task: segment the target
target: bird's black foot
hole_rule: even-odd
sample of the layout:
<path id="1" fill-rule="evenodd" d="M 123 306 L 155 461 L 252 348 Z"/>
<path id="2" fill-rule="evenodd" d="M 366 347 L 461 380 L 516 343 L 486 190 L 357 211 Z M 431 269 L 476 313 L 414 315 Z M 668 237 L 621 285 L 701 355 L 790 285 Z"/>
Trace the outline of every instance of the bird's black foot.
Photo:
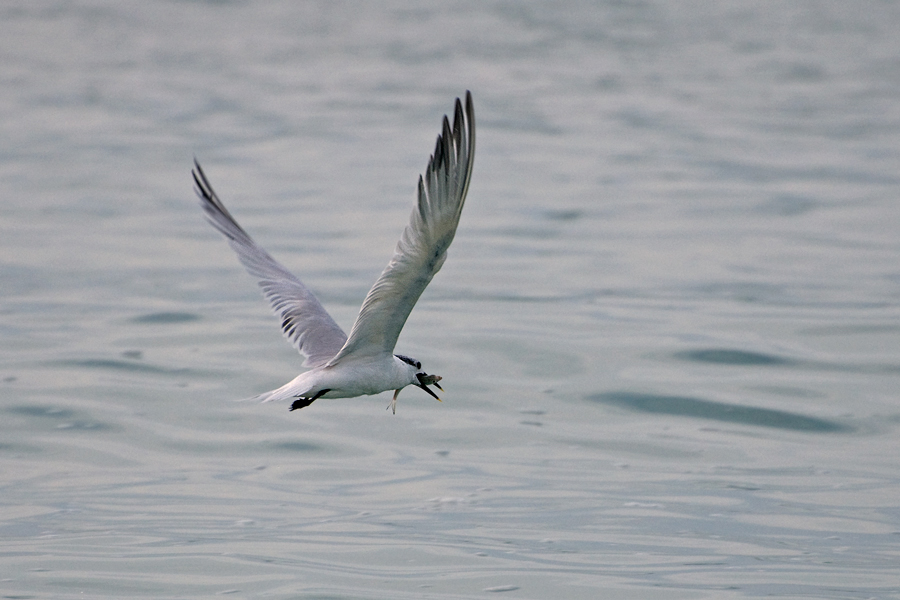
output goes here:
<path id="1" fill-rule="evenodd" d="M 292 411 L 303 408 L 310 405 L 315 399 L 301 397 L 294 401 L 291 406 L 289 410 Z"/>
<path id="2" fill-rule="evenodd" d="M 289 410 L 292 411 L 303 408 L 309 405 L 317 399 L 326 393 L 330 391 L 330 389 L 324 389 L 317 392 L 313 397 L 309 398 L 300 396 L 298 399 L 293 402 Z"/>

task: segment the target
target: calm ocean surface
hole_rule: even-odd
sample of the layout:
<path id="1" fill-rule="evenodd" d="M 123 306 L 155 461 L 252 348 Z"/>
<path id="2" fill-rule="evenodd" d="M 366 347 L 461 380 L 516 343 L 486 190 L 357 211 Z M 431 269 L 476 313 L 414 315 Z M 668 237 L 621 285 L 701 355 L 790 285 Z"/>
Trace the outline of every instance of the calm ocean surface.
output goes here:
<path id="1" fill-rule="evenodd" d="M 900 598 L 900 4 L 892 2 L 607 1 L 381 2 L 35 0 L 4 3 L 0 20 L 0 598 L 76 599 L 250 597 L 284 599 L 569 599 Z M 235 402 L 285 383 L 300 371 L 300 361 L 222 237 L 204 222 L 189 175 L 195 155 L 235 217 L 270 252 L 309 284 L 346 330 L 405 224 L 442 116 L 468 88 L 475 99 L 479 143 L 468 201 L 450 258 L 414 310 L 397 347 L 445 378 L 442 405 L 414 388 L 401 393 L 396 417 L 385 410 L 391 396 L 325 401 L 291 414 L 285 405 Z"/>

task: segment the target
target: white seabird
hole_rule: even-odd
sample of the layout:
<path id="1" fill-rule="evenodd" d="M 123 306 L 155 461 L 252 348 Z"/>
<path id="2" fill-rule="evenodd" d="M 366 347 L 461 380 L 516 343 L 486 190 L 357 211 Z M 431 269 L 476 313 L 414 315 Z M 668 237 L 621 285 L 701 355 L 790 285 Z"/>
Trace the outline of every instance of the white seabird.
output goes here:
<path id="1" fill-rule="evenodd" d="M 294 399 L 290 410 L 303 408 L 320 398 L 348 398 L 395 390 L 390 408 L 395 412 L 398 393 L 408 385 L 414 385 L 441 400 L 427 385 L 439 386 L 440 376 L 425 373 L 419 360 L 393 353 L 398 337 L 418 298 L 445 261 L 448 249 L 455 235 L 471 178 L 475 146 L 475 122 L 471 93 L 466 91 L 465 110 L 457 97 L 452 128 L 446 115 L 434 152 L 418 182 L 418 200 L 388 265 L 366 296 L 348 337 L 309 289 L 254 241 L 235 220 L 219 199 L 197 161 L 192 172 L 198 195 L 209 222 L 226 237 L 247 271 L 255 277 L 277 316 L 281 318 L 283 334 L 305 358 L 303 365 L 311 368 L 279 388 L 256 396 L 261 402 Z"/>

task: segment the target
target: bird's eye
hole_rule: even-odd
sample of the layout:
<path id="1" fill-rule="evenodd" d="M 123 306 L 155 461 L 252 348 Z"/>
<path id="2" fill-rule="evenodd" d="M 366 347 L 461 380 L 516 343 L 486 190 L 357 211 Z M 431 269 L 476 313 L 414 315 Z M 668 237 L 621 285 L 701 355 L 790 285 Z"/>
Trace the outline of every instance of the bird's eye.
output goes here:
<path id="1" fill-rule="evenodd" d="M 415 365 L 417 369 L 421 369 L 421 362 L 417 361 Z"/>

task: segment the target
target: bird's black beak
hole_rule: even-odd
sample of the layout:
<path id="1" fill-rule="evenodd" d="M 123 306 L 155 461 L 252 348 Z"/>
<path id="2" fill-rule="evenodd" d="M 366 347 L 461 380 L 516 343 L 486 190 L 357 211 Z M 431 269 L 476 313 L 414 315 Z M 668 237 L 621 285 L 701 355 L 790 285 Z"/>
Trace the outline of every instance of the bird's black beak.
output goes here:
<path id="1" fill-rule="evenodd" d="M 443 389 L 434 380 L 437 376 L 430 376 L 426 374 L 417 374 L 417 378 L 420 382 L 416 385 L 422 389 L 438 401 L 442 401 L 432 390 L 427 387 L 428 383 L 433 385 L 440 390 L 443 391 Z"/>
<path id="2" fill-rule="evenodd" d="M 418 386 L 434 398 L 439 401 L 441 401 L 441 399 L 430 389 L 426 386 L 421 384 L 417 384 L 417 388 Z"/>

